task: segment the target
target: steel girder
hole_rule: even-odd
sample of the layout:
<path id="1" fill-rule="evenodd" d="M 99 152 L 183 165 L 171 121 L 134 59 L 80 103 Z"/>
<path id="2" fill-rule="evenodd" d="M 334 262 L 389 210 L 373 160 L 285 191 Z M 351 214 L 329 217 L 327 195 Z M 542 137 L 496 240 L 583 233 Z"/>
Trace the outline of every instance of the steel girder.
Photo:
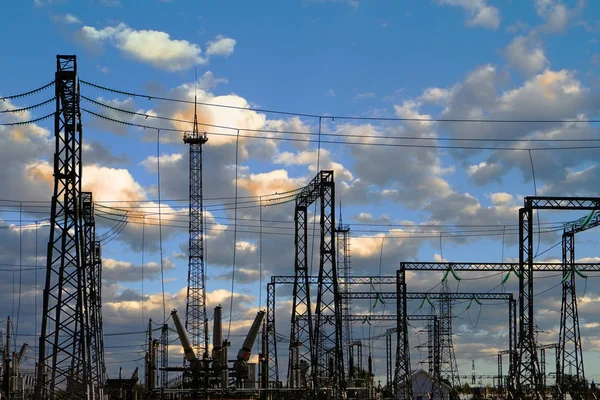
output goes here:
<path id="1" fill-rule="evenodd" d="M 518 271 L 520 263 L 489 263 L 467 262 L 401 262 L 399 268 L 414 271 L 444 271 L 451 268 L 455 271 L 480 271 L 501 272 Z M 533 263 L 533 272 L 553 272 L 562 272 L 564 268 L 563 263 Z M 581 271 L 600 271 L 600 263 L 577 263 L 577 268 Z"/>
<path id="2" fill-rule="evenodd" d="M 83 239 L 81 207 L 81 174 L 82 134 L 76 56 L 58 55 L 55 82 L 56 108 L 55 117 L 54 191 L 51 208 L 50 235 L 48 246 L 46 278 L 43 303 L 43 313 L 40 338 L 38 376 L 35 393 L 37 399 L 46 397 L 91 398 L 91 376 L 86 329 L 85 270 L 83 266 L 82 243 Z"/>

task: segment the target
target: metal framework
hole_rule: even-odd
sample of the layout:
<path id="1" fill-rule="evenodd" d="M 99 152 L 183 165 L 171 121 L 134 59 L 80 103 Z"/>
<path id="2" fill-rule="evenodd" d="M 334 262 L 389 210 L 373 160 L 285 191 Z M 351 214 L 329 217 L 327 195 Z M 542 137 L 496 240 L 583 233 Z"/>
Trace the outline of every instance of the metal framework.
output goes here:
<path id="1" fill-rule="evenodd" d="M 87 313 L 85 314 L 89 328 L 87 331 L 91 365 L 91 380 L 93 383 L 92 388 L 99 398 L 103 397 L 106 374 L 104 358 L 103 332 L 101 298 L 101 252 L 100 242 L 96 241 L 96 231 L 94 214 L 93 197 L 91 192 L 82 192 L 81 197 L 84 239 L 83 242 L 86 285 L 86 295 L 88 299 Z"/>
<path id="2" fill-rule="evenodd" d="M 93 398 L 91 371 L 86 331 L 89 327 L 85 313 L 87 309 L 85 270 L 82 255 L 81 174 L 82 134 L 76 57 L 72 55 L 58 55 L 55 79 L 56 110 L 55 117 L 54 191 L 52 199 L 45 288 L 43 300 L 43 313 L 39 346 L 39 357 L 38 378 L 35 391 L 36 398 Z"/>
<path id="3" fill-rule="evenodd" d="M 442 294 L 446 294 L 439 299 L 439 321 L 440 327 L 439 331 L 440 339 L 441 363 L 441 376 L 447 378 L 450 382 L 452 386 L 460 386 L 460 380 L 454 349 L 452 338 L 453 334 L 452 325 L 452 301 L 450 295 L 450 291 L 447 280 L 442 283 Z"/>
<path id="4" fill-rule="evenodd" d="M 295 246 L 296 250 L 293 307 L 291 321 L 292 328 L 290 339 L 290 386 L 298 388 L 301 361 L 307 362 L 311 367 L 311 374 L 313 389 L 318 392 L 323 388 L 332 389 L 332 398 L 342 398 L 345 384 L 342 331 L 342 310 L 339 294 L 335 249 L 335 191 L 333 171 L 320 171 L 307 186 L 302 189 L 296 197 L 295 218 Z M 307 208 L 318 199 L 320 204 L 319 266 L 314 326 L 313 328 L 310 304 L 310 287 L 308 282 L 307 243 Z M 333 357 L 333 369 L 329 368 L 329 356 Z"/>
<path id="5" fill-rule="evenodd" d="M 402 263 L 400 270 L 397 271 L 397 293 L 376 293 L 381 298 L 401 298 L 397 303 L 397 312 L 398 316 L 397 323 L 398 334 L 396 358 L 395 382 L 395 392 L 396 398 L 403 399 L 412 399 L 411 369 L 410 360 L 410 350 L 408 337 L 407 316 L 407 301 L 415 298 L 422 299 L 427 298 L 431 300 L 448 299 L 448 295 L 453 300 L 470 300 L 474 299 L 483 300 L 504 300 L 508 302 L 509 308 L 509 347 L 513 352 L 516 329 L 516 303 L 511 293 L 423 293 L 407 292 L 406 285 L 405 266 L 410 263 Z M 373 294 L 357 292 L 351 295 L 361 298 L 370 298 Z M 512 370 L 508 375 L 513 376 Z M 512 386 L 509 390 L 513 390 Z"/>
<path id="6" fill-rule="evenodd" d="M 272 282 L 267 284 L 267 302 L 266 325 L 266 346 L 267 348 L 265 352 L 268 375 L 267 380 L 269 389 L 273 385 L 277 386 L 280 382 L 277 349 L 277 343 L 275 319 L 275 283 Z"/>
<path id="7" fill-rule="evenodd" d="M 350 251 L 350 226 L 342 224 L 342 215 L 340 210 L 340 217 L 339 224 L 336 230 L 337 252 L 337 264 L 340 281 L 339 291 L 345 293 L 349 292 L 350 286 L 349 281 L 351 274 Z M 348 298 L 342 302 L 342 315 L 344 326 L 342 333 L 342 338 L 345 350 L 344 355 L 345 359 L 344 364 L 349 366 L 350 352 L 350 347 L 349 345 L 352 341 L 352 333 L 351 324 L 347 317 L 351 312 L 351 300 Z"/>
<path id="8" fill-rule="evenodd" d="M 570 393 L 572 397 L 577 399 L 581 397 L 585 378 L 578 313 L 576 289 L 576 276 L 579 266 L 575 264 L 575 234 L 600 225 L 600 212 L 594 212 L 587 217 L 582 218 L 566 225 L 562 237 L 562 260 L 565 266 L 563 274 L 561 318 L 558 349 L 560 360 L 561 370 L 557 372 L 557 384 L 562 394 Z"/>
<path id="9" fill-rule="evenodd" d="M 277 285 L 289 285 L 294 284 L 296 280 L 296 276 L 272 276 L 271 281 L 267 286 L 267 349 L 268 377 L 269 387 L 278 386 L 280 381 L 278 365 L 277 340 L 277 331 L 275 323 L 275 298 Z M 349 276 L 343 283 L 347 285 L 396 285 L 396 276 Z M 306 282 L 310 285 L 315 285 L 319 283 L 319 276 L 306 276 Z M 304 326 L 308 326 L 305 315 L 297 315 L 297 324 Z M 325 279 L 324 282 L 331 283 L 331 279 Z M 295 349 L 299 348 L 296 345 Z"/>
<path id="10" fill-rule="evenodd" d="M 519 309 L 520 313 L 518 366 L 517 381 L 517 388 L 520 398 L 533 398 L 538 399 L 543 397 L 536 347 L 534 327 L 534 293 L 533 282 L 534 260 L 533 243 L 534 239 L 533 224 L 533 210 L 542 210 L 600 210 L 600 198 L 580 197 L 540 197 L 536 196 L 524 198 L 524 207 L 519 210 Z"/>
<path id="11" fill-rule="evenodd" d="M 186 319 L 185 327 L 189 335 L 195 352 L 204 359 L 208 358 L 208 338 L 206 306 L 204 256 L 203 202 L 202 157 L 202 149 L 207 140 L 206 133 L 201 134 L 198 129 L 196 97 L 195 96 L 194 123 L 192 133 L 186 132 L 183 137 L 183 142 L 189 145 L 189 253 L 187 288 Z"/>

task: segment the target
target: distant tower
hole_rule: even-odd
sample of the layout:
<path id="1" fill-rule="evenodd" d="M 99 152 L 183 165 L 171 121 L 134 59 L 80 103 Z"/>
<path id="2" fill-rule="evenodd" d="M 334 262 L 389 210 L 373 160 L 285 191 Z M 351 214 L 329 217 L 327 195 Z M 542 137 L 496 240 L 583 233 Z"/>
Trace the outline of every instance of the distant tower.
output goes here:
<path id="1" fill-rule="evenodd" d="M 198 130 L 197 111 L 197 102 L 195 97 L 194 122 L 193 131 L 184 133 L 183 142 L 189 145 L 189 164 L 190 168 L 189 175 L 189 256 L 186 316 L 186 328 L 190 336 L 193 347 L 197 354 L 203 354 L 203 358 L 208 358 L 208 337 L 206 311 L 205 278 L 204 265 L 204 250 L 203 241 L 204 237 L 203 226 L 202 149 L 207 140 L 206 133 L 200 134 Z"/>
<path id="2" fill-rule="evenodd" d="M 344 225 L 342 221 L 341 202 L 340 205 L 340 215 L 339 224 L 336 230 L 337 248 L 337 262 L 339 286 L 340 293 L 349 293 L 349 282 L 351 275 L 350 252 L 350 229 L 349 225 Z M 351 308 L 351 299 L 347 295 L 342 302 L 342 310 L 344 325 L 342 335 L 345 351 L 344 350 L 345 364 L 352 368 L 350 362 L 350 358 L 352 338 L 352 324 L 349 317 Z M 348 370 L 349 377 L 354 371 Z"/>
<path id="3" fill-rule="evenodd" d="M 443 282 L 441 291 L 443 294 L 439 301 L 440 310 L 439 311 L 440 336 L 441 362 L 441 377 L 449 380 L 452 386 L 459 386 L 460 382 L 453 344 L 452 337 L 453 333 L 452 326 L 452 301 L 450 297 L 450 291 L 448 282 Z"/>

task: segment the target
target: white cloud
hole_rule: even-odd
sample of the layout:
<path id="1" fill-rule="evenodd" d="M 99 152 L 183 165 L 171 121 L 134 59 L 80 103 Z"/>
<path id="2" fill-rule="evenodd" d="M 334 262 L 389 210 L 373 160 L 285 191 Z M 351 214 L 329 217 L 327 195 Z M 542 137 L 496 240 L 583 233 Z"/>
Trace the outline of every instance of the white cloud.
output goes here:
<path id="1" fill-rule="evenodd" d="M 359 100 L 373 98 L 375 97 L 375 93 L 371 92 L 367 92 L 363 93 L 360 93 L 354 96 L 354 98 L 355 100 Z"/>
<path id="2" fill-rule="evenodd" d="M 451 94 L 451 90 L 434 87 L 425 89 L 423 93 L 420 98 L 423 101 L 429 103 L 445 103 L 449 99 Z"/>
<path id="3" fill-rule="evenodd" d="M 102 29 L 98 29 L 86 25 L 76 32 L 76 36 L 87 45 L 97 45 L 107 41 L 117 48 L 125 55 L 142 62 L 147 63 L 157 68 L 169 71 L 177 71 L 187 69 L 195 65 L 205 64 L 207 60 L 201 56 L 201 49 L 197 44 L 191 43 L 186 40 L 173 40 L 168 33 L 154 30 L 135 30 L 122 23 L 115 26 L 108 26 Z"/>
<path id="4" fill-rule="evenodd" d="M 499 193 L 493 193 L 489 196 L 493 204 L 497 206 L 507 206 L 513 203 L 514 199 L 513 196 L 507 193 L 501 192 L 497 192 Z"/>
<path id="5" fill-rule="evenodd" d="M 326 93 L 325 91 L 325 96 L 331 97 L 335 97 L 336 95 L 336 94 L 333 89 L 329 89 Z"/>
<path id="6" fill-rule="evenodd" d="M 82 21 L 76 16 L 72 14 L 68 13 L 64 15 L 56 15 L 52 17 L 53 20 L 60 23 L 69 24 L 82 24 Z"/>
<path id="7" fill-rule="evenodd" d="M 212 56 L 217 55 L 226 57 L 230 55 L 234 52 L 234 48 L 236 43 L 235 39 L 225 37 L 222 35 L 217 35 L 215 39 L 207 42 L 207 50 L 206 52 L 207 56 Z"/>
<path id="8" fill-rule="evenodd" d="M 562 0 L 534 0 L 534 5 L 537 15 L 545 21 L 545 24 L 540 28 L 547 33 L 561 33 L 565 31 L 571 20 L 581 12 L 585 5 L 585 0 L 578 0 L 577 5 L 572 9 L 567 8 L 562 2 Z"/>
<path id="9" fill-rule="evenodd" d="M 479 27 L 492 30 L 497 30 L 500 24 L 500 14 L 498 9 L 487 4 L 485 0 L 438 0 L 440 4 L 444 4 L 452 6 L 458 6 L 464 9 L 468 15 L 466 22 L 467 26 L 475 27 Z"/>
<path id="10" fill-rule="evenodd" d="M 535 32 L 533 32 L 527 36 L 516 36 L 510 43 L 505 50 L 504 53 L 510 65 L 519 70 L 524 76 L 530 76 L 544 69 L 549 63 L 548 59 L 546 57 L 538 36 Z"/>

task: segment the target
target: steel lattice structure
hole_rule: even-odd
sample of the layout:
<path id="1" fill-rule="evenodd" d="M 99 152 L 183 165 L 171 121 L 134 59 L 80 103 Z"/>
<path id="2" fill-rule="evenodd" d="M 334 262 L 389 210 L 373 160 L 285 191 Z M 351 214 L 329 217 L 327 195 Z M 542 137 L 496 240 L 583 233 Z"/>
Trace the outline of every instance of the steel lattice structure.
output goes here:
<path id="1" fill-rule="evenodd" d="M 91 192 L 82 192 L 81 196 L 84 238 L 84 244 L 83 249 L 86 280 L 86 295 L 88 298 L 88 306 L 86 316 L 89 328 L 87 341 L 89 345 L 91 368 L 91 379 L 94 384 L 92 388 L 99 398 L 103 397 L 106 374 L 104 359 L 103 332 L 101 301 L 101 264 L 100 243 L 96 241 L 96 231 L 94 214 L 93 197 Z"/>
<path id="2" fill-rule="evenodd" d="M 439 301 L 439 323 L 440 327 L 439 332 L 440 337 L 441 365 L 441 376 L 448 379 L 452 386 L 460 386 L 460 380 L 454 349 L 452 338 L 453 334 L 452 325 L 452 301 L 450 297 L 450 289 L 447 281 L 442 282 L 442 293 L 447 295 L 441 297 Z"/>
<path id="3" fill-rule="evenodd" d="M 580 398 L 583 387 L 585 383 L 585 378 L 577 304 L 576 283 L 576 276 L 579 265 L 575 265 L 575 234 L 600 225 L 600 212 L 596 212 L 587 217 L 582 218 L 566 225 L 562 237 L 562 261 L 565 266 L 563 274 L 561 318 L 558 349 L 562 370 L 558 371 L 557 382 L 562 396 L 569 392 L 573 398 Z"/>
<path id="4" fill-rule="evenodd" d="M 280 381 L 277 349 L 276 326 L 275 322 L 276 318 L 275 313 L 275 283 L 272 282 L 267 284 L 267 302 L 266 325 L 265 327 L 266 331 L 266 359 L 268 375 L 267 376 L 268 387 L 271 388 L 278 385 Z"/>
<path id="5" fill-rule="evenodd" d="M 352 293 L 353 298 L 370 298 L 374 296 L 386 299 L 400 299 L 397 303 L 397 312 L 398 316 L 397 323 L 398 337 L 397 344 L 395 377 L 394 381 L 395 395 L 397 399 L 408 399 L 412 398 L 410 353 L 407 322 L 407 301 L 413 299 L 422 299 L 427 298 L 431 300 L 448 299 L 449 295 L 451 300 L 470 300 L 474 299 L 483 300 L 504 300 L 508 302 L 509 308 L 509 344 L 510 352 L 514 351 L 516 336 L 516 303 L 511 293 L 423 293 L 407 292 L 405 271 L 412 266 L 418 269 L 419 263 L 401 263 L 401 268 L 397 272 L 397 293 L 388 293 L 382 292 L 374 294 L 365 292 Z M 510 369 L 509 376 L 513 376 L 514 367 Z M 514 387 L 508 389 L 514 392 Z"/>
<path id="6" fill-rule="evenodd" d="M 43 313 L 39 346 L 38 377 L 35 393 L 38 399 L 46 397 L 52 399 L 65 396 L 69 398 L 93 398 L 87 329 L 89 325 L 85 313 L 87 308 L 85 271 L 82 252 L 81 177 L 82 134 L 76 56 L 58 55 L 57 60 L 57 70 L 55 78 L 56 109 L 55 118 L 54 188 L 51 207 L 50 236 L 48 245 L 46 278 L 43 302 Z"/>
<path id="7" fill-rule="evenodd" d="M 185 133 L 183 139 L 184 143 L 189 145 L 189 250 L 188 277 L 185 327 L 190 336 L 193 347 L 197 355 L 208 359 L 208 337 L 206 307 L 204 253 L 203 201 L 202 156 L 202 149 L 207 140 L 206 133 L 201 134 L 198 129 L 196 102 L 195 98 L 194 120 L 193 131 L 189 133 Z"/>
<path id="8" fill-rule="evenodd" d="M 533 224 L 533 210 L 542 210 L 600 210 L 600 198 L 580 197 L 540 197 L 536 196 L 524 198 L 524 207 L 519 210 L 519 306 L 520 312 L 518 365 L 517 380 L 517 388 L 520 398 L 533 398 L 538 399 L 543 397 L 542 382 L 540 381 L 539 366 L 537 355 L 534 326 L 534 293 L 533 282 L 534 260 L 533 243 L 534 239 Z"/>
<path id="9" fill-rule="evenodd" d="M 350 286 L 348 282 L 351 275 L 350 252 L 350 226 L 342 224 L 342 216 L 340 210 L 340 220 L 336 231 L 337 247 L 337 263 L 340 280 L 339 291 L 345 293 L 349 292 Z M 350 321 L 347 318 L 351 311 L 351 300 L 347 299 L 342 302 L 342 315 L 344 323 L 344 328 L 342 332 L 342 339 L 346 350 L 344 354 L 345 359 L 343 364 L 349 365 L 350 354 L 351 350 L 349 345 L 352 341 L 352 333 Z"/>
<path id="10" fill-rule="evenodd" d="M 291 387 L 298 387 L 301 362 L 307 362 L 311 367 L 311 374 L 313 389 L 318 392 L 322 388 L 332 389 L 333 398 L 342 398 L 345 385 L 342 332 L 342 319 L 335 252 L 335 188 L 333 171 L 320 171 L 307 186 L 302 189 L 296 197 L 295 218 L 295 246 L 296 250 L 293 307 L 291 321 L 292 328 L 290 339 L 290 363 L 289 367 Z M 310 287 L 308 282 L 307 245 L 307 208 L 318 199 L 320 204 L 319 266 L 314 327 L 310 307 Z M 333 371 L 329 370 L 329 356 L 333 359 Z"/>
<path id="11" fill-rule="evenodd" d="M 269 387 L 275 386 L 280 382 L 278 364 L 277 341 L 277 332 L 275 322 L 275 298 L 277 285 L 290 285 L 294 284 L 297 278 L 296 276 L 272 276 L 271 281 L 267 286 L 267 322 L 266 326 L 267 332 L 267 349 L 268 377 Z M 349 276 L 343 283 L 349 285 L 396 285 L 396 276 Z M 315 285 L 319 283 L 319 276 L 307 276 L 306 281 L 308 285 Z M 305 316 L 298 315 L 298 324 L 304 324 L 304 326 L 308 326 Z M 331 283 L 331 279 L 326 279 L 325 283 Z"/>

